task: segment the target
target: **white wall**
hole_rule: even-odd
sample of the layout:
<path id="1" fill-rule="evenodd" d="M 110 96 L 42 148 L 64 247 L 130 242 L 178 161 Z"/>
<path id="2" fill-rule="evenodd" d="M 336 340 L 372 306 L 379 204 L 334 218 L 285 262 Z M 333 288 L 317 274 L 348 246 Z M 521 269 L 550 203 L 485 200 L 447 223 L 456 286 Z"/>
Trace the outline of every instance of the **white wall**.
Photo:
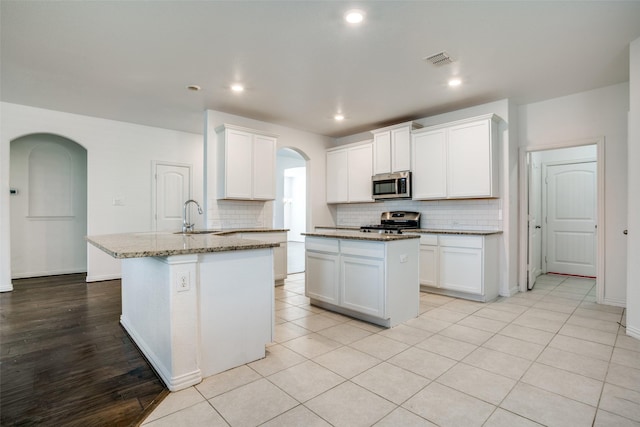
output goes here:
<path id="1" fill-rule="evenodd" d="M 307 229 L 311 230 L 318 225 L 335 224 L 335 212 L 326 203 L 325 176 L 326 163 L 325 150 L 332 146 L 333 139 L 266 122 L 246 118 L 208 109 L 205 113 L 205 156 L 206 168 L 205 189 L 207 196 L 207 227 L 212 228 L 225 228 L 228 223 L 225 219 L 234 211 L 237 204 L 242 203 L 244 209 L 263 215 L 249 218 L 254 223 L 245 225 L 253 227 L 260 226 L 269 227 L 273 225 L 273 211 L 272 202 L 257 202 L 253 201 L 245 202 L 221 201 L 217 200 L 216 153 L 215 147 L 217 142 L 216 128 L 223 124 L 231 124 L 278 135 L 277 148 L 290 148 L 296 150 L 307 159 Z M 242 224 L 233 224 L 238 226 Z"/>
<path id="2" fill-rule="evenodd" d="M 175 131 L 7 103 L 1 103 L 0 156 L 0 198 L 1 202 L 0 217 L 0 290 L 10 290 L 10 250 L 7 246 L 10 233 L 9 220 L 9 142 L 18 137 L 33 133 L 51 133 L 73 140 L 87 149 L 88 181 L 88 219 L 87 234 L 92 235 L 151 230 L 151 162 L 155 160 L 192 164 L 194 173 L 194 198 L 203 200 L 203 135 Z M 88 281 L 111 279 L 120 276 L 120 262 L 88 244 Z M 125 206 L 112 206 L 112 200 L 117 197 L 123 200 Z"/>
<path id="3" fill-rule="evenodd" d="M 622 232 L 627 226 L 627 118 L 629 85 L 624 83 L 595 90 L 526 105 L 519 107 L 519 143 L 523 147 L 543 146 L 561 142 L 605 138 L 605 219 L 605 255 L 604 294 L 605 302 L 624 306 L 626 299 L 626 280 L 627 258 L 626 239 Z"/>
<path id="4" fill-rule="evenodd" d="M 640 216 L 640 102 L 640 38 L 631 43 L 630 52 L 630 88 L 629 92 L 630 106 L 628 118 L 628 227 L 629 233 L 627 237 L 628 243 L 627 298 L 627 334 L 640 339 Z"/>

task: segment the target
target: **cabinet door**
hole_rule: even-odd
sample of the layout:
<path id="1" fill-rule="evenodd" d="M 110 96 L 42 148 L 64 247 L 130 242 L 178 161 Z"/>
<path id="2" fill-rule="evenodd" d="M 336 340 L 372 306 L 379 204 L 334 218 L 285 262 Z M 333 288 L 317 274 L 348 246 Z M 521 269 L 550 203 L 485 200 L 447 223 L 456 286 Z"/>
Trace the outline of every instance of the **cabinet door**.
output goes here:
<path id="1" fill-rule="evenodd" d="M 412 173 L 413 195 L 413 199 L 441 199 L 446 198 L 447 193 L 446 184 L 446 151 L 447 133 L 446 129 L 441 129 L 428 132 L 417 133 L 413 135 L 413 162 Z"/>
<path id="2" fill-rule="evenodd" d="M 342 203 L 348 201 L 348 150 L 340 150 L 327 152 L 326 159 L 326 193 L 327 203 Z"/>
<path id="3" fill-rule="evenodd" d="M 492 166 L 491 139 L 489 120 L 483 120 L 451 127 L 449 130 L 448 149 L 447 157 L 448 161 L 448 171 L 447 175 L 448 195 L 451 198 L 478 197 L 492 197 Z"/>
<path id="4" fill-rule="evenodd" d="M 305 295 L 310 298 L 338 305 L 339 301 L 338 286 L 339 288 L 339 255 L 311 251 L 307 250 L 306 253 L 305 279 Z"/>
<path id="5" fill-rule="evenodd" d="M 225 159 L 224 182 L 224 198 L 252 199 L 252 169 L 253 135 L 246 132 L 229 129 L 225 131 Z"/>
<path id="6" fill-rule="evenodd" d="M 349 256 L 342 254 L 340 266 L 341 268 L 342 301 L 341 306 L 349 309 L 381 318 L 385 318 L 384 271 L 384 260 Z"/>
<path id="7" fill-rule="evenodd" d="M 275 200 L 275 165 L 276 139 L 271 137 L 255 135 L 253 143 L 253 193 L 252 198 L 259 200 Z"/>
<path id="8" fill-rule="evenodd" d="M 428 286 L 437 287 L 438 285 L 438 247 L 429 245 L 420 245 L 420 284 Z"/>
<path id="9" fill-rule="evenodd" d="M 230 234 L 229 237 L 235 237 L 245 239 L 256 240 L 271 243 L 279 243 L 281 246 L 273 248 L 274 267 L 274 280 L 284 280 L 287 275 L 287 237 L 286 232 L 244 232 L 246 233 Z"/>
<path id="10" fill-rule="evenodd" d="M 282 280 L 286 279 L 287 275 L 287 243 L 280 243 L 280 246 L 273 248 L 274 268 L 274 280 Z"/>
<path id="11" fill-rule="evenodd" d="M 374 139 L 373 170 L 374 174 L 387 173 L 391 172 L 391 131 L 386 131 L 374 134 Z"/>
<path id="12" fill-rule="evenodd" d="M 483 293 L 483 282 L 482 259 L 483 253 L 482 249 L 439 246 L 439 287 L 457 291 L 482 295 Z"/>
<path id="13" fill-rule="evenodd" d="M 391 130 L 391 166 L 392 172 L 406 171 L 411 169 L 411 138 L 410 127 Z"/>
<path id="14" fill-rule="evenodd" d="M 349 149 L 348 154 L 348 198 L 349 202 L 372 202 L 372 180 L 373 144 L 367 144 Z"/>

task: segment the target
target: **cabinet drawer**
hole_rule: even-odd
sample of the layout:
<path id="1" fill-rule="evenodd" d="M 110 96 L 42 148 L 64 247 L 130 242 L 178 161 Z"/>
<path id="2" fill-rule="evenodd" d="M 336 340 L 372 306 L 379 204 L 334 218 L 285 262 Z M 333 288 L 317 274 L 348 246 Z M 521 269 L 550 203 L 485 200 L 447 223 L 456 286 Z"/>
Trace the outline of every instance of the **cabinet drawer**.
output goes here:
<path id="1" fill-rule="evenodd" d="M 372 242 L 367 242 L 351 240 L 341 240 L 341 252 L 342 254 L 376 258 L 384 258 L 384 243 Z"/>
<path id="2" fill-rule="evenodd" d="M 479 249 L 483 248 L 483 236 L 471 236 L 449 235 L 439 235 L 439 242 L 440 246 L 445 247 L 473 248 Z"/>
<path id="3" fill-rule="evenodd" d="M 305 246 L 306 250 L 322 252 L 335 253 L 335 254 L 339 253 L 339 240 L 335 239 L 315 238 L 307 236 L 305 240 Z"/>
<path id="4" fill-rule="evenodd" d="M 433 246 L 438 245 L 438 235 L 434 234 L 420 234 L 420 245 L 429 245 Z"/>

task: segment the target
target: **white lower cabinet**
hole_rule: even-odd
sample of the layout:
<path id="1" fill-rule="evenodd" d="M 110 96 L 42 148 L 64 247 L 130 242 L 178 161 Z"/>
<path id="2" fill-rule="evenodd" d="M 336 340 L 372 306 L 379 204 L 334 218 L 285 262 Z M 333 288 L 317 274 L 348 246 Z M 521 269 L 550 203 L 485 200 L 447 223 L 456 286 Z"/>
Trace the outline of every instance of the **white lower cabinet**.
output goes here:
<path id="1" fill-rule="evenodd" d="M 305 274 L 309 277 L 313 277 L 313 280 L 306 281 L 306 297 L 333 304 L 338 304 L 339 299 L 338 290 L 340 265 L 339 260 L 339 253 L 334 254 L 318 252 L 308 250 L 306 254 L 306 259 Z"/>
<path id="2" fill-rule="evenodd" d="M 377 317 L 383 318 L 385 314 L 384 311 L 384 277 L 384 260 L 343 255 L 340 262 L 342 289 L 342 305 L 346 308 Z"/>
<path id="3" fill-rule="evenodd" d="M 306 293 L 312 304 L 387 327 L 395 326 L 418 315 L 419 301 L 419 278 L 418 239 L 409 239 L 383 242 L 306 236 L 306 269 L 305 273 Z"/>
<path id="4" fill-rule="evenodd" d="M 499 288 L 498 277 L 498 235 L 469 236 L 465 235 L 429 235 L 421 237 L 420 254 L 420 283 L 424 290 L 480 301 L 489 301 L 495 299 L 498 295 Z"/>
<path id="5" fill-rule="evenodd" d="M 437 286 L 438 258 L 438 247 L 436 242 L 436 245 L 422 244 L 421 242 L 420 249 L 420 285 Z M 436 241 L 437 243 L 437 236 Z"/>
<path id="6" fill-rule="evenodd" d="M 239 233 L 238 237 L 245 239 L 256 240 L 271 243 L 279 243 L 279 246 L 273 248 L 274 269 L 274 278 L 276 285 L 283 285 L 287 275 L 287 233 L 278 231 L 268 232 L 257 231 L 255 232 L 247 232 Z"/>

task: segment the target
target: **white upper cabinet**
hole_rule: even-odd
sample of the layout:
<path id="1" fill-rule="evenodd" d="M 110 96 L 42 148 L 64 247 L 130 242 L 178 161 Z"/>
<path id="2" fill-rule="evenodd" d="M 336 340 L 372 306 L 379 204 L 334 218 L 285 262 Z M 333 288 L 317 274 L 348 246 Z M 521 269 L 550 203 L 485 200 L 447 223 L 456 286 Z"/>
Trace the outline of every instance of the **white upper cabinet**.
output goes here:
<path id="1" fill-rule="evenodd" d="M 260 135 L 254 135 L 253 142 L 253 199 L 264 200 L 275 200 L 276 150 L 276 137 Z"/>
<path id="2" fill-rule="evenodd" d="M 445 129 L 438 129 L 413 135 L 413 162 L 412 173 L 413 195 L 413 199 L 443 199 L 447 197 L 446 184 L 446 149 L 447 133 Z"/>
<path id="3" fill-rule="evenodd" d="M 363 145 L 351 148 L 348 152 L 348 196 L 349 202 L 372 202 L 372 169 L 373 147 L 372 143 L 368 143 Z"/>
<path id="4" fill-rule="evenodd" d="M 372 172 L 373 147 L 371 142 L 366 142 L 355 145 L 327 151 L 326 182 L 327 188 L 326 192 L 327 198 L 327 203 L 343 203 L 372 202 L 371 178 Z"/>
<path id="5" fill-rule="evenodd" d="M 377 174 L 411 170 L 411 131 L 420 127 L 412 122 L 408 122 L 372 131 L 374 138 L 373 146 L 374 150 L 373 159 L 373 173 Z"/>
<path id="6" fill-rule="evenodd" d="M 435 199 L 488 198 L 499 197 L 499 167 L 497 121 L 496 115 L 487 115 L 466 120 L 422 129 L 412 133 L 413 161 L 412 165 L 413 175 L 413 199 Z"/>
<path id="7" fill-rule="evenodd" d="M 497 167 L 497 137 L 496 126 L 489 118 L 478 121 L 452 126 L 449 130 L 448 150 L 447 154 L 448 162 L 447 179 L 448 185 L 448 194 L 449 198 L 468 197 L 496 197 L 498 191 L 497 178 L 498 174 Z"/>
<path id="8" fill-rule="evenodd" d="M 391 130 L 391 172 L 406 171 L 411 169 L 411 126 L 404 126 L 400 128 Z"/>
<path id="9" fill-rule="evenodd" d="M 348 179 L 348 150 L 344 149 L 345 150 L 328 151 L 326 155 L 326 191 L 327 203 L 339 203 L 348 202 L 348 189 L 347 185 Z"/>
<path id="10" fill-rule="evenodd" d="M 276 136 L 236 126 L 226 124 L 216 129 L 218 140 L 218 199 L 255 200 L 275 200 L 275 172 Z"/>

